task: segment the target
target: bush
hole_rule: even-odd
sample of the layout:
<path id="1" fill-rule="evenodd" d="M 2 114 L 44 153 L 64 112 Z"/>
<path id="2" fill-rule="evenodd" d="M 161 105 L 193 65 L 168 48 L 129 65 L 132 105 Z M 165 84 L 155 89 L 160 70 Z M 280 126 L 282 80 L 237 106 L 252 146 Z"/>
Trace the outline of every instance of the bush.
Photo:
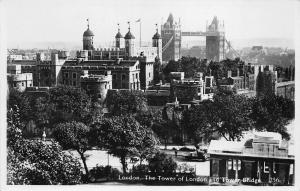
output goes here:
<path id="1" fill-rule="evenodd" d="M 149 172 L 149 168 L 148 165 L 142 164 L 141 165 L 133 166 L 132 171 L 133 174 L 136 175 L 144 175 L 148 173 Z"/>
<path id="2" fill-rule="evenodd" d="M 90 176 L 91 176 L 96 179 L 103 178 L 108 178 L 110 175 L 112 170 L 111 166 L 108 165 L 104 167 L 105 166 L 98 166 L 98 163 L 95 168 L 94 166 L 94 168 L 90 170 Z"/>
<path id="3" fill-rule="evenodd" d="M 18 150 L 9 150 L 8 155 L 8 184 L 20 184 L 43 185 L 72 184 L 81 184 L 81 166 L 78 160 L 72 156 L 65 154 L 62 150 L 58 143 L 54 142 L 50 143 L 46 143 L 42 141 L 32 141 L 24 140 L 21 145 L 19 145 Z"/>
<path id="4" fill-rule="evenodd" d="M 120 177 L 118 176 L 122 174 L 117 168 L 112 168 L 112 170 L 110 176 L 111 179 L 116 180 Z"/>
<path id="5" fill-rule="evenodd" d="M 148 159 L 149 164 L 149 168 L 151 172 L 155 173 L 164 174 L 169 174 L 174 173 L 177 167 L 177 163 L 170 157 L 169 157 L 164 153 L 157 152 L 152 158 Z"/>
<path id="6" fill-rule="evenodd" d="M 99 179 L 103 178 L 110 179 L 117 179 L 118 177 L 121 173 L 119 170 L 108 165 L 106 166 L 98 166 L 97 164 L 97 166 L 90 170 L 90 173 L 91 179 Z"/>

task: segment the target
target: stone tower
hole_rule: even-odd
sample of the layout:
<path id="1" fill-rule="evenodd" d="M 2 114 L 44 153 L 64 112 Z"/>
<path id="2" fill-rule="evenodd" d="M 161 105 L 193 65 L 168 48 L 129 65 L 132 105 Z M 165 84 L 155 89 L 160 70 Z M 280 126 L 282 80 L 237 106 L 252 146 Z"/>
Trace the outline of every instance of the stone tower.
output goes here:
<path id="1" fill-rule="evenodd" d="M 121 39 L 123 39 L 123 37 L 120 32 L 119 23 L 118 26 L 118 32 L 115 37 L 115 41 L 116 45 L 115 43 L 116 48 L 121 48 Z"/>
<path id="2" fill-rule="evenodd" d="M 174 21 L 173 15 L 170 13 L 166 23 L 161 26 L 162 44 L 163 49 L 162 50 L 162 60 L 165 61 L 173 60 L 177 60 L 180 58 L 181 42 L 181 29 L 180 20 L 178 23 Z"/>
<path id="3" fill-rule="evenodd" d="M 88 24 L 87 25 L 88 28 L 87 29 L 83 34 L 83 50 L 94 50 L 93 39 L 94 35 L 92 31 L 89 28 L 89 20 L 87 19 Z"/>
<path id="4" fill-rule="evenodd" d="M 134 40 L 135 38 L 133 34 L 131 33 L 130 28 L 130 24 L 128 21 L 129 26 L 128 31 L 124 38 L 125 40 L 125 52 L 126 56 L 130 57 L 133 56 L 134 56 L 134 51 L 135 45 Z"/>
<path id="5" fill-rule="evenodd" d="M 160 34 L 158 32 L 157 23 L 156 26 L 156 32 L 152 38 L 152 45 L 153 47 L 157 47 L 157 56 L 161 61 L 162 57 L 162 40 Z"/>
<path id="6" fill-rule="evenodd" d="M 225 57 L 225 40 L 224 23 L 220 23 L 220 22 L 217 18 L 215 16 L 211 24 L 207 27 L 206 32 L 206 58 L 210 60 L 216 61 L 220 61 L 224 59 Z"/>

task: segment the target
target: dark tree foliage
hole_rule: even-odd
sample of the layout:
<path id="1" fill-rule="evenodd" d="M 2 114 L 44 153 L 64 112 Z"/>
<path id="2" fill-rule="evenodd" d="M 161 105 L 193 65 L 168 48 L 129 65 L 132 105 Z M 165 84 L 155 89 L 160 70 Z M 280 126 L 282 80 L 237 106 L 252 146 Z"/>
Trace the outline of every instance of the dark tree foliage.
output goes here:
<path id="1" fill-rule="evenodd" d="M 141 125 L 137 122 L 133 116 L 127 115 L 121 116 L 114 116 L 110 118 L 105 118 L 101 121 L 97 122 L 92 125 L 91 133 L 90 133 L 93 138 L 92 143 L 98 146 L 103 148 L 108 149 L 109 153 L 119 158 L 123 168 L 123 172 L 126 173 L 127 167 L 127 158 L 133 156 L 138 156 L 142 159 L 147 158 L 156 146 L 157 142 L 151 130 Z"/>
<path id="2" fill-rule="evenodd" d="M 238 58 L 237 58 L 233 60 L 226 58 L 228 59 L 223 60 L 220 62 L 210 62 L 208 67 L 211 72 L 211 75 L 213 75 L 215 79 L 220 79 L 228 76 L 228 71 L 232 71 L 232 76 L 237 75 L 237 71 L 241 72 L 240 73 L 240 75 L 244 73 L 250 72 L 254 73 L 253 72 L 250 67 L 249 67 L 242 61 Z M 218 84 L 218 81 L 217 82 Z"/>
<path id="3" fill-rule="evenodd" d="M 7 108 L 9 111 L 11 108 L 15 108 L 17 106 L 19 111 L 20 117 L 20 121 L 25 124 L 27 124 L 30 119 L 32 119 L 32 111 L 29 97 L 24 92 L 20 92 L 12 88 L 10 88 L 8 93 Z"/>
<path id="4" fill-rule="evenodd" d="M 259 130 L 263 130 L 273 132 L 277 132 L 281 134 L 283 138 L 287 139 L 287 141 L 290 137 L 290 136 L 287 131 L 286 127 L 295 116 L 295 102 L 291 100 L 281 97 L 273 95 L 274 96 L 266 96 L 261 99 L 258 98 L 254 100 L 253 109 L 252 115 L 251 116 L 255 122 L 255 127 Z"/>
<path id="5" fill-rule="evenodd" d="M 14 106 L 7 111 L 7 146 L 12 148 L 16 145 L 19 145 L 17 144 L 21 139 L 22 141 L 22 130 L 24 126 L 25 125 L 21 123 L 21 119 L 18 106 Z"/>
<path id="6" fill-rule="evenodd" d="M 55 124 L 56 120 L 55 116 L 55 110 L 54 105 L 50 103 L 47 97 L 38 97 L 34 100 L 32 100 L 32 108 L 33 112 L 34 120 L 36 124 L 40 129 L 45 128 L 51 128 L 54 122 Z"/>
<path id="7" fill-rule="evenodd" d="M 147 100 L 144 93 L 140 91 L 133 91 L 123 90 L 125 91 L 119 90 L 121 91 L 108 91 L 106 99 L 106 103 L 109 110 L 112 115 L 133 114 L 147 111 L 148 107 L 147 106 Z"/>
<path id="8" fill-rule="evenodd" d="M 185 128 L 188 135 L 193 141 L 194 146 L 195 145 L 196 147 L 203 137 L 204 138 L 209 142 L 212 138 L 213 134 L 216 130 L 221 119 L 216 114 L 217 109 L 213 102 L 209 101 L 205 101 L 201 104 L 191 108 L 190 110 L 185 111 L 183 115 L 182 124 Z"/>
<path id="9" fill-rule="evenodd" d="M 232 141 L 240 139 L 242 135 L 242 132 L 253 128 L 253 121 L 250 117 L 251 113 L 252 102 L 244 96 L 224 93 L 220 93 L 215 95 L 213 101 L 207 101 L 200 104 L 194 107 L 190 111 L 185 112 L 182 123 L 186 126 L 188 134 L 193 138 L 195 146 L 202 136 L 210 140 L 215 132 L 222 136 L 227 140 L 231 140 Z"/>
<path id="10" fill-rule="evenodd" d="M 170 174 L 174 173 L 177 167 L 177 163 L 169 156 L 169 158 L 165 153 L 157 152 L 152 158 L 148 159 L 149 165 L 148 165 L 150 170 L 155 173 L 158 174 Z"/>
<path id="11" fill-rule="evenodd" d="M 164 66 L 162 70 L 164 75 L 167 77 L 168 75 L 169 77 L 170 72 L 182 72 L 181 70 L 181 66 L 180 62 L 174 61 L 175 60 L 170 60 L 167 65 Z"/>
<path id="12" fill-rule="evenodd" d="M 23 138 L 21 130 L 22 126 L 17 108 L 9 110 L 7 115 L 8 129 L 8 135 L 7 140 L 8 144 L 7 167 L 7 184 L 32 184 L 36 185 L 47 184 L 77 184 L 81 183 L 81 174 L 79 161 L 71 156 L 64 153 L 57 142 L 46 142 L 39 140 L 28 140 Z"/>
<path id="13" fill-rule="evenodd" d="M 75 120 L 76 121 L 84 122 L 88 121 L 89 113 L 91 110 L 91 100 L 84 90 L 77 88 L 69 86 L 60 86 L 50 89 L 49 94 L 49 104 L 53 104 L 55 115 L 56 123 Z"/>
<path id="14" fill-rule="evenodd" d="M 90 128 L 84 124 L 80 122 L 77 122 L 73 121 L 71 122 L 61 123 L 57 125 L 54 131 L 53 135 L 54 137 L 65 150 L 69 149 L 73 149 L 77 151 L 79 154 L 83 163 L 86 173 L 88 177 L 89 173 L 86 162 L 86 157 L 84 153 L 89 149 L 89 132 Z"/>
<path id="15" fill-rule="evenodd" d="M 182 70 L 185 73 L 185 77 L 188 78 L 194 77 L 194 75 L 198 72 L 200 72 L 204 74 L 204 76 L 208 76 L 209 74 L 208 64 L 206 59 L 202 60 L 195 57 L 182 57 L 179 62 L 180 62 Z"/>
<path id="16" fill-rule="evenodd" d="M 163 69 L 163 73 L 166 77 L 166 80 L 169 81 L 171 80 L 168 77 L 171 71 L 172 72 L 184 72 L 186 78 L 190 78 L 194 77 L 195 73 L 200 72 L 201 72 L 205 75 L 209 75 L 209 71 L 210 72 L 208 67 L 207 60 L 205 59 L 199 59 L 195 57 L 182 57 L 180 60 L 176 61 L 172 60 L 168 62 L 168 63 Z"/>
<path id="17" fill-rule="evenodd" d="M 232 140 L 240 139 L 243 131 L 249 130 L 253 128 L 253 121 L 250 116 L 252 111 L 251 105 L 252 107 L 252 102 L 246 97 L 242 95 L 218 95 L 218 94 L 214 96 L 214 102 L 215 106 L 218 110 L 216 112 L 220 119 L 220 123 L 218 123 L 217 130 L 225 139 L 234 141 Z"/>

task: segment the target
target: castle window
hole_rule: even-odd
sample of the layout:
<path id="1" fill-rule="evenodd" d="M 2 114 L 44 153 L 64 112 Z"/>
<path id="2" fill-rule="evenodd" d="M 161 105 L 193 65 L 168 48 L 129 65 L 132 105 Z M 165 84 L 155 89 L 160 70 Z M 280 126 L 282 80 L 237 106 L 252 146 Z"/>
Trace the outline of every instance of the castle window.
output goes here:
<path id="1" fill-rule="evenodd" d="M 65 78 L 68 78 L 69 77 L 68 73 L 64 73 Z"/>
<path id="2" fill-rule="evenodd" d="M 105 83 L 105 89 L 107 89 L 107 85 Z"/>
<path id="3" fill-rule="evenodd" d="M 149 71 L 149 76 L 150 78 L 151 74 Z"/>
<path id="4" fill-rule="evenodd" d="M 125 78 L 125 74 L 122 74 L 122 80 L 125 80 L 126 76 Z"/>
<path id="5" fill-rule="evenodd" d="M 113 74 L 113 79 L 116 80 L 116 74 Z"/>
<path id="6" fill-rule="evenodd" d="M 136 73 L 136 79 L 138 79 L 138 73 Z"/>
<path id="7" fill-rule="evenodd" d="M 76 78 L 77 76 L 77 74 L 75 73 L 73 73 L 73 78 Z"/>
<path id="8" fill-rule="evenodd" d="M 73 86 L 76 86 L 76 81 L 73 81 Z"/>

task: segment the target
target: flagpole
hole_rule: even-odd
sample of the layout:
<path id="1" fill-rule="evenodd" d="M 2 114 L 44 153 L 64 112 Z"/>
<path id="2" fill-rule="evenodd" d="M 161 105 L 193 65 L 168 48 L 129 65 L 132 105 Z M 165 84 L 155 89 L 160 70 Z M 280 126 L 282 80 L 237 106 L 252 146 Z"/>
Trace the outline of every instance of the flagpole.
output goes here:
<path id="1" fill-rule="evenodd" d="M 141 46 L 141 19 L 140 21 L 140 48 Z"/>

